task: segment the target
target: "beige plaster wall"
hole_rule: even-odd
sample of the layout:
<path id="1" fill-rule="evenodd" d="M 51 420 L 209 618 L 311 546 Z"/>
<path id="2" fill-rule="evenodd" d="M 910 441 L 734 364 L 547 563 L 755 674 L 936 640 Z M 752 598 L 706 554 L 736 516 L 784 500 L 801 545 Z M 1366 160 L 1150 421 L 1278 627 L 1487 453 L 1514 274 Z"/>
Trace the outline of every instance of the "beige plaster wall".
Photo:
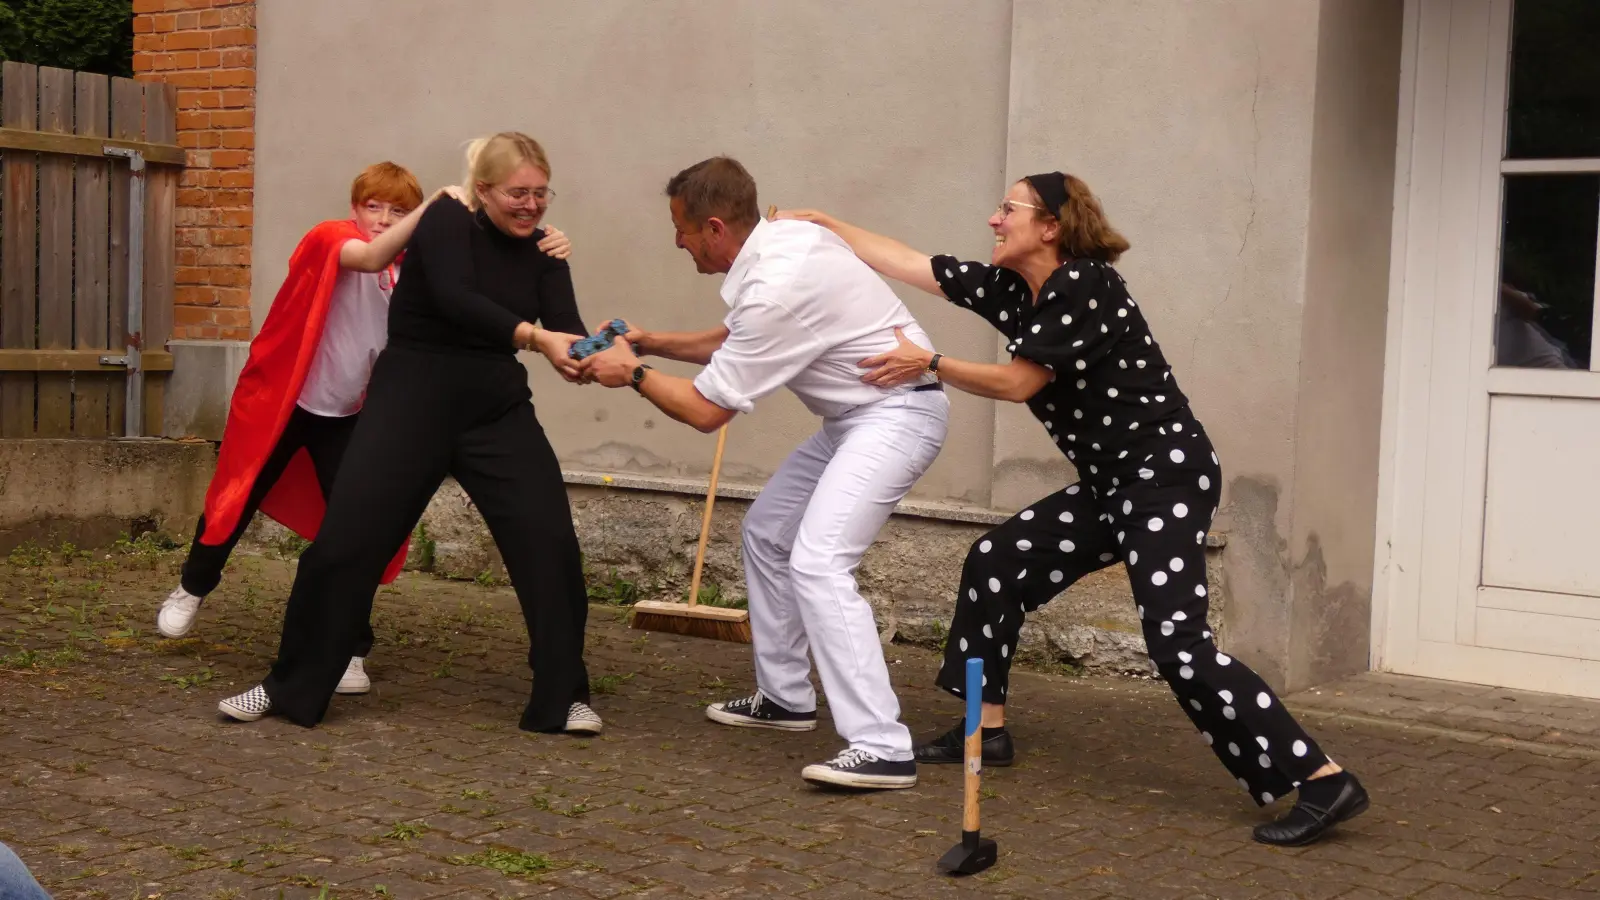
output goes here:
<path id="1" fill-rule="evenodd" d="M 1299 362 L 1319 4 L 1305 0 L 1221 0 L 1175 3 L 1164 0 L 1015 0 L 1008 174 L 1057 168 L 1073 171 L 1088 182 L 1133 248 L 1118 264 L 1181 384 L 1218 448 L 1226 488 L 1217 528 L 1231 533 L 1223 565 L 1233 602 L 1229 621 L 1233 648 L 1272 681 L 1281 678 L 1288 621 L 1286 571 L 1278 548 L 1291 522 L 1287 501 L 1278 498 L 1293 483 L 1295 411 Z M 1001 409 L 997 421 L 995 499 L 1004 505 L 1040 495 L 1060 483 L 1057 456 L 1021 409 Z"/>
<path id="2" fill-rule="evenodd" d="M 1393 204 L 1403 6 L 1390 0 L 1342 0 L 1323 4 L 1319 38 L 1304 320 L 1296 429 L 1293 519 L 1288 549 L 1292 586 L 1288 684 L 1295 689 L 1368 668 L 1374 544 L 1391 236 L 1387 227 Z"/>
<path id="3" fill-rule="evenodd" d="M 717 294 L 720 276 L 699 276 L 674 242 L 662 189 L 669 176 L 688 164 L 723 151 L 741 159 L 759 180 L 762 204 L 818 206 L 926 247 L 986 247 L 983 220 L 1002 180 L 1010 22 L 1008 3 L 913 0 L 852 4 L 683 0 L 642 5 L 630 0 L 541 5 L 516 0 L 264 0 L 259 7 L 259 90 L 254 312 L 261 321 L 297 237 L 319 219 L 344 213 L 350 178 L 369 161 L 388 157 L 412 168 L 428 188 L 459 178 L 461 143 L 476 134 L 502 129 L 525 129 L 547 146 L 559 197 L 549 218 L 574 238 L 574 278 L 587 322 L 623 315 L 654 329 L 711 327 L 727 312 Z M 715 440 L 665 419 L 630 392 L 565 386 L 541 364 L 533 367 L 536 402 L 563 462 L 572 468 L 688 476 L 708 472 Z M 956 425 L 937 464 L 916 488 L 919 497 L 986 506 L 992 441 L 987 403 L 964 396 L 955 402 Z M 761 481 L 816 424 L 785 391 L 732 425 L 723 477 L 736 482 Z M 906 292 L 913 309 L 944 350 L 966 358 L 993 356 L 993 342 L 969 317 L 937 299 Z"/>

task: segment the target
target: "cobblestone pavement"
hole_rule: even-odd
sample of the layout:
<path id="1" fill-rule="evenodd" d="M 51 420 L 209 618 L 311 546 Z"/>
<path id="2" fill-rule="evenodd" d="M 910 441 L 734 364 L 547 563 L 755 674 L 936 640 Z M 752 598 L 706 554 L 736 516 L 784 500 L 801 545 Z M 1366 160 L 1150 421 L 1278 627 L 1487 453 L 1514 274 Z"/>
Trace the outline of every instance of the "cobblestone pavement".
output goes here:
<path id="1" fill-rule="evenodd" d="M 152 632 L 154 609 L 175 580 L 175 556 L 137 546 L 93 554 L 19 552 L 0 566 L 0 835 L 58 898 L 429 897 L 725 897 L 906 898 L 969 896 L 1048 898 L 1593 898 L 1600 893 L 1600 749 L 1559 735 L 1593 736 L 1600 705 L 1372 676 L 1291 699 L 1338 760 L 1359 772 L 1374 795 L 1374 809 L 1323 845 L 1290 852 L 1251 844 L 1249 827 L 1269 815 L 1247 802 L 1157 682 L 1018 673 L 1012 723 L 1022 758 L 985 778 L 984 831 L 1000 841 L 1001 859 L 988 873 L 960 882 L 936 874 L 933 861 L 959 837 L 960 771 L 924 766 L 917 789 L 864 796 L 820 791 L 800 782 L 797 770 L 838 748 L 830 727 L 799 735 L 717 728 L 703 718 L 703 704 L 749 691 L 749 648 L 628 630 L 621 608 L 594 606 L 589 659 L 607 732 L 595 740 L 525 734 L 514 728 L 527 688 L 520 620 L 508 589 L 408 575 L 380 595 L 371 695 L 338 698 L 324 727 L 307 731 L 273 718 L 249 726 L 221 721 L 215 701 L 256 681 L 268 662 L 293 565 L 264 557 L 242 557 L 203 610 L 195 638 L 161 642 Z M 937 658 L 923 649 L 888 648 L 907 721 L 919 735 L 945 728 L 959 711 L 954 701 L 929 687 Z"/>

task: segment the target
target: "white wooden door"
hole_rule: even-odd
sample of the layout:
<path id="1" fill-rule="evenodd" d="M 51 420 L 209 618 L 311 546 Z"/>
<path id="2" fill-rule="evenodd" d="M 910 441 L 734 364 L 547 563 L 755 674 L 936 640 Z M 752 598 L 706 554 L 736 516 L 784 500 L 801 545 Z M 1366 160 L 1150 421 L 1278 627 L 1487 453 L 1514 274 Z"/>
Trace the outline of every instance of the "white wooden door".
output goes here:
<path id="1" fill-rule="evenodd" d="M 1378 669 L 1600 698 L 1600 355 L 1593 353 L 1600 260 L 1600 68 L 1586 59 L 1600 43 L 1600 2 L 1576 0 L 1409 0 L 1407 14 L 1386 388 L 1374 633 Z"/>

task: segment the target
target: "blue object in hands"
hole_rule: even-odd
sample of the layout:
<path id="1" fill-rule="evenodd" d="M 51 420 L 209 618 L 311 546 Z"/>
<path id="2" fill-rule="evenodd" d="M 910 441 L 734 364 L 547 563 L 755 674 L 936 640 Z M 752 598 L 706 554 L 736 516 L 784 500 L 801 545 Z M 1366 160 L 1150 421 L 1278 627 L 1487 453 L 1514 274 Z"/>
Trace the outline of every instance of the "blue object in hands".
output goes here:
<path id="1" fill-rule="evenodd" d="M 596 335 L 584 338 L 573 343 L 569 351 L 570 357 L 576 360 L 581 360 L 610 348 L 616 338 L 628 333 L 627 325 L 620 319 L 613 319 Z"/>

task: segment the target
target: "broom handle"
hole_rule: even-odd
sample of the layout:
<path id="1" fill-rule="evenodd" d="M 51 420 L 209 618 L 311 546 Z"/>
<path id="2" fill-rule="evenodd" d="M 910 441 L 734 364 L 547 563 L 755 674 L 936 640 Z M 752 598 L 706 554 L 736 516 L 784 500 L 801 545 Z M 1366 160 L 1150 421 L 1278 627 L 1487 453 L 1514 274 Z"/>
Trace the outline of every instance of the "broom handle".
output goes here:
<path id="1" fill-rule="evenodd" d="M 708 541 L 720 469 L 726 441 L 727 424 L 720 428 L 712 467 L 694 567 L 688 605 L 693 606 L 697 605 L 705 555 Z"/>

